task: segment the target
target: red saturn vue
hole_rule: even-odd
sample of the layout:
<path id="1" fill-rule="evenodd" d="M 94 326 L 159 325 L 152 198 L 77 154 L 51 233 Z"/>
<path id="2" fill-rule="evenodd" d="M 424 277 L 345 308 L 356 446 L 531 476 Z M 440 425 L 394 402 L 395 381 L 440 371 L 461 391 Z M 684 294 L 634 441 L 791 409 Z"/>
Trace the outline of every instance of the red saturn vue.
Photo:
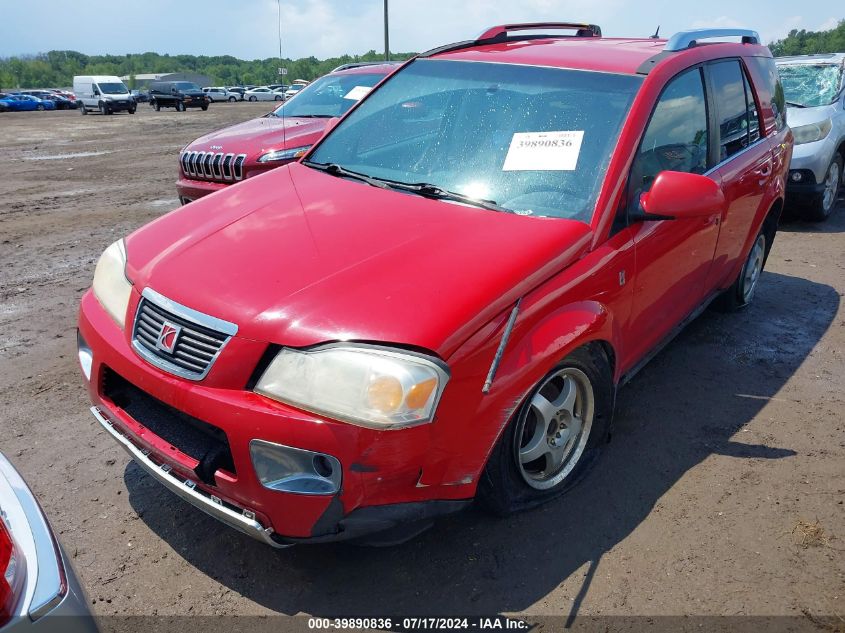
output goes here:
<path id="1" fill-rule="evenodd" d="M 98 423 L 151 476 L 183 500 L 270 546 L 352 539 L 391 544 L 413 536 L 442 514 L 459 510 L 475 500 L 503 515 L 554 500 L 582 478 L 608 441 L 616 390 L 707 305 L 739 310 L 765 289 L 764 265 L 777 231 L 793 142 L 773 60 L 753 30 L 721 29 L 680 32 L 668 39 L 605 39 L 595 24 L 554 23 L 493 26 L 476 40 L 449 45 L 418 55 L 372 89 L 298 161 L 242 181 L 167 214 L 106 248 L 80 305 L 78 355 Z"/>

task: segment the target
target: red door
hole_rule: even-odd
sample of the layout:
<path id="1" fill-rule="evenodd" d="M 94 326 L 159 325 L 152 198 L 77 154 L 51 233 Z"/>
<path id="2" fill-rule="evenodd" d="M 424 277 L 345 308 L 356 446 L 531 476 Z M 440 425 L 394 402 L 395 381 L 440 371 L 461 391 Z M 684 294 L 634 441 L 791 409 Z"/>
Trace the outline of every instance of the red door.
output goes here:
<path id="1" fill-rule="evenodd" d="M 773 161 L 770 145 L 762 134 L 756 98 L 739 60 L 731 59 L 710 64 L 707 68 L 717 110 L 720 160 L 718 171 L 727 203 L 721 222 L 721 230 L 708 286 L 714 289 L 731 284 L 755 219 L 764 201 L 764 194 L 774 176 Z"/>
<path id="2" fill-rule="evenodd" d="M 706 284 L 719 232 L 719 210 L 715 209 L 713 215 L 702 218 L 640 222 L 633 225 L 636 263 L 632 309 L 624 365 L 629 368 L 645 355 L 702 302 L 707 290 Z M 712 160 L 703 71 L 699 66 L 679 74 L 669 82 L 658 100 L 634 161 L 629 181 L 629 209 L 636 209 L 640 194 L 647 190 L 660 172 L 668 170 L 704 174 Z"/>

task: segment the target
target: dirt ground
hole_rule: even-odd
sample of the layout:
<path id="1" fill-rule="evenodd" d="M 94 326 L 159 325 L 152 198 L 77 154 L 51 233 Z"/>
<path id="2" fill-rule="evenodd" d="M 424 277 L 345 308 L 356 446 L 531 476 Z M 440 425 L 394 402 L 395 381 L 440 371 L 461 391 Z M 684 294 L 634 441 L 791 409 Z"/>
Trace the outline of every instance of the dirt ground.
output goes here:
<path id="1" fill-rule="evenodd" d="M 39 497 L 83 581 L 97 614 L 400 614 L 663 615 L 667 614 L 794 615 L 811 620 L 815 615 L 845 615 L 845 284 L 845 203 L 824 226 L 790 222 L 781 227 L 753 306 L 737 315 L 706 312 L 620 392 L 613 439 L 598 467 L 567 497 L 538 510 L 501 520 L 474 510 L 440 521 L 434 529 L 404 545 L 383 549 L 338 545 L 272 550 L 213 521 L 152 482 L 94 422 L 76 361 L 75 332 L 77 302 L 91 280 L 96 259 L 107 244 L 178 205 L 174 184 L 178 149 L 202 133 L 262 114 L 269 105 L 244 103 L 182 113 L 140 107 L 138 115 L 82 116 L 75 112 L 0 114 L 0 357 L 0 449 L 16 464 Z"/>

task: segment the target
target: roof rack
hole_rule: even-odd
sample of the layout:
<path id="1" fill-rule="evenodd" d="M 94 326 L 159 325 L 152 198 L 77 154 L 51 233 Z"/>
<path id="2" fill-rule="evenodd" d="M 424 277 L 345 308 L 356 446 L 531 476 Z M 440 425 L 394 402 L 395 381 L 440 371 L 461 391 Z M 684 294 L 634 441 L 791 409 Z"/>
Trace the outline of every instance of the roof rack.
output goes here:
<path id="1" fill-rule="evenodd" d="M 681 31 L 673 35 L 667 42 L 664 48 L 665 51 L 674 52 L 686 49 L 697 45 L 699 40 L 737 36 L 741 37 L 742 44 L 760 44 L 760 39 L 759 34 L 755 31 L 747 29 L 737 28 L 708 28 L 706 29 L 696 29 Z"/>
<path id="2" fill-rule="evenodd" d="M 373 61 L 369 62 L 354 62 L 343 64 L 335 68 L 331 71 L 332 73 L 350 69 L 370 66 L 383 65 L 398 65 L 402 63 L 397 61 Z"/>
<path id="3" fill-rule="evenodd" d="M 519 31 L 566 30 L 574 30 L 575 34 L 571 36 L 556 35 L 552 37 L 601 37 L 601 28 L 594 24 L 569 22 L 548 22 L 546 23 L 525 23 L 507 24 L 490 27 L 475 39 L 463 41 L 435 48 L 420 54 L 419 57 L 429 57 L 440 53 L 464 49 L 482 45 L 507 42 L 523 41 L 550 37 L 549 33 L 542 33 L 509 35 L 510 32 Z"/>

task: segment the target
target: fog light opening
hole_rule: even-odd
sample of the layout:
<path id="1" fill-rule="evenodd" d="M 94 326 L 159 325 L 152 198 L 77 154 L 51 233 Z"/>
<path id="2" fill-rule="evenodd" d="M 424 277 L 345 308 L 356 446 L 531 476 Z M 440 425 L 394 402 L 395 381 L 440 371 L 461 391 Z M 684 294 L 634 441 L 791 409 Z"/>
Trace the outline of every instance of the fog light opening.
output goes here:
<path id="1" fill-rule="evenodd" d="M 77 331 L 78 358 L 82 370 L 86 380 L 90 382 L 93 363 L 93 353 L 90 347 L 89 347 L 79 331 Z"/>
<path id="2" fill-rule="evenodd" d="M 803 174 L 802 176 L 801 172 L 795 171 L 797 172 L 793 172 L 791 176 L 791 180 L 794 182 L 800 182 L 803 178 Z"/>
<path id="3" fill-rule="evenodd" d="M 326 478 L 331 478 L 333 472 L 333 468 L 331 463 L 326 456 L 318 454 L 314 456 L 312 461 L 315 472 L 320 476 Z"/>

